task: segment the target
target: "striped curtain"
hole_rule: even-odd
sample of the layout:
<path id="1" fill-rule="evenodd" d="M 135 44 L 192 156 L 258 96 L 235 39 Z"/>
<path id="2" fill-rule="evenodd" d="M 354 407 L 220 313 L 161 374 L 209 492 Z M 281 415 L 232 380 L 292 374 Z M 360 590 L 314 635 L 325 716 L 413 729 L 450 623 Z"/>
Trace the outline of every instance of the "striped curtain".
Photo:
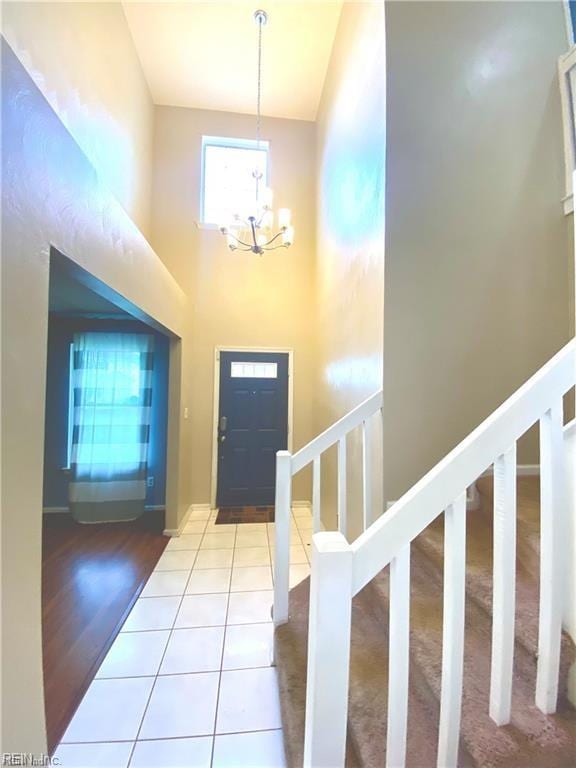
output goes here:
<path id="1" fill-rule="evenodd" d="M 79 522 L 99 522 L 132 520 L 144 512 L 146 479 L 151 417 L 153 350 L 153 336 L 144 334 L 108 332 L 75 333 L 73 343 L 73 404 L 74 410 L 71 466 L 72 476 L 69 488 L 69 500 L 72 513 Z"/>

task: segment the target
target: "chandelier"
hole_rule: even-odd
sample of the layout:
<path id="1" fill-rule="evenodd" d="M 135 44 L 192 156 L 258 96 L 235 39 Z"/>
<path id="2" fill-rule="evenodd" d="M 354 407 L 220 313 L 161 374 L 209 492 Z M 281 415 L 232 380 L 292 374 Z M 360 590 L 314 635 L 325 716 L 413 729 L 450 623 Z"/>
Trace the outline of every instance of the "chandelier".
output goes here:
<path id="1" fill-rule="evenodd" d="M 278 209 L 278 228 L 274 233 L 274 213 L 272 207 L 273 194 L 271 189 L 265 185 L 262 171 L 257 168 L 252 171 L 255 187 L 255 207 L 246 217 L 236 212 L 231 223 L 220 226 L 221 233 L 226 236 L 229 250 L 250 251 L 261 256 L 266 251 L 281 248 L 287 248 L 293 243 L 294 229 L 291 223 L 291 212 L 288 208 Z M 257 90 L 256 150 L 260 150 L 261 138 L 261 71 L 262 49 L 262 30 L 268 20 L 268 14 L 263 10 L 257 10 L 254 14 L 254 19 L 258 25 L 258 65 Z"/>

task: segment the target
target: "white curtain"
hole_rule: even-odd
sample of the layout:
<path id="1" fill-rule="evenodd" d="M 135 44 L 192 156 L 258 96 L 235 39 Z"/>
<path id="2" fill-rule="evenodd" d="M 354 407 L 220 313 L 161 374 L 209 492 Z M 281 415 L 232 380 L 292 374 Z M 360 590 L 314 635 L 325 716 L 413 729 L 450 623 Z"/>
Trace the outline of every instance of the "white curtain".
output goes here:
<path id="1" fill-rule="evenodd" d="M 98 522 L 134 519 L 144 512 L 152 395 L 153 337 L 146 334 L 107 332 L 75 333 L 73 344 L 73 430 L 71 463 L 72 479 L 69 488 L 70 507 L 75 518 L 81 522 Z"/>

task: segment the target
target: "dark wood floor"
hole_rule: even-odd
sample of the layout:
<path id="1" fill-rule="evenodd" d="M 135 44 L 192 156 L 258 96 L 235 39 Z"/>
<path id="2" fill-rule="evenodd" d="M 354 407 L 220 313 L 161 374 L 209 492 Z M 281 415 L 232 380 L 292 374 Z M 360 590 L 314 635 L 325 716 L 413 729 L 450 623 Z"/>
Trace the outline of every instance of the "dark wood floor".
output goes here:
<path id="1" fill-rule="evenodd" d="M 43 571 L 42 592 L 44 681 L 48 740 L 50 752 L 56 747 L 101 662 L 169 540 L 162 535 L 164 512 L 148 512 L 137 521 L 129 523 L 82 525 L 77 523 L 67 514 L 44 515 L 43 538 Z"/>

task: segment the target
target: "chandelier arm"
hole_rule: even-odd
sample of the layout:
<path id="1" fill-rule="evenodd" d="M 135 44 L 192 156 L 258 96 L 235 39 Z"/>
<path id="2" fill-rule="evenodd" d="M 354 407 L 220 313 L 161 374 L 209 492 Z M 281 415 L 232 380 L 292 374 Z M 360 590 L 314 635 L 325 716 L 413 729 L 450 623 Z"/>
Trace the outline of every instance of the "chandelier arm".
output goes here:
<path id="1" fill-rule="evenodd" d="M 290 247 L 290 244 L 281 244 L 271 247 L 266 246 L 262 246 L 260 247 L 264 250 L 275 250 L 281 248 L 286 248 Z"/>
<path id="2" fill-rule="evenodd" d="M 281 230 L 266 243 L 267 246 L 271 244 L 277 240 L 280 236 L 284 234 L 285 233 Z"/>
<path id="3" fill-rule="evenodd" d="M 247 248 L 248 249 L 252 249 L 252 245 L 246 243 L 241 240 L 235 235 L 231 232 L 229 230 L 226 234 L 231 237 L 239 244 Z"/>
<path id="4" fill-rule="evenodd" d="M 235 238 L 237 243 L 243 246 L 248 250 L 252 250 L 253 246 L 248 243 L 245 242 L 240 240 L 237 238 Z"/>

